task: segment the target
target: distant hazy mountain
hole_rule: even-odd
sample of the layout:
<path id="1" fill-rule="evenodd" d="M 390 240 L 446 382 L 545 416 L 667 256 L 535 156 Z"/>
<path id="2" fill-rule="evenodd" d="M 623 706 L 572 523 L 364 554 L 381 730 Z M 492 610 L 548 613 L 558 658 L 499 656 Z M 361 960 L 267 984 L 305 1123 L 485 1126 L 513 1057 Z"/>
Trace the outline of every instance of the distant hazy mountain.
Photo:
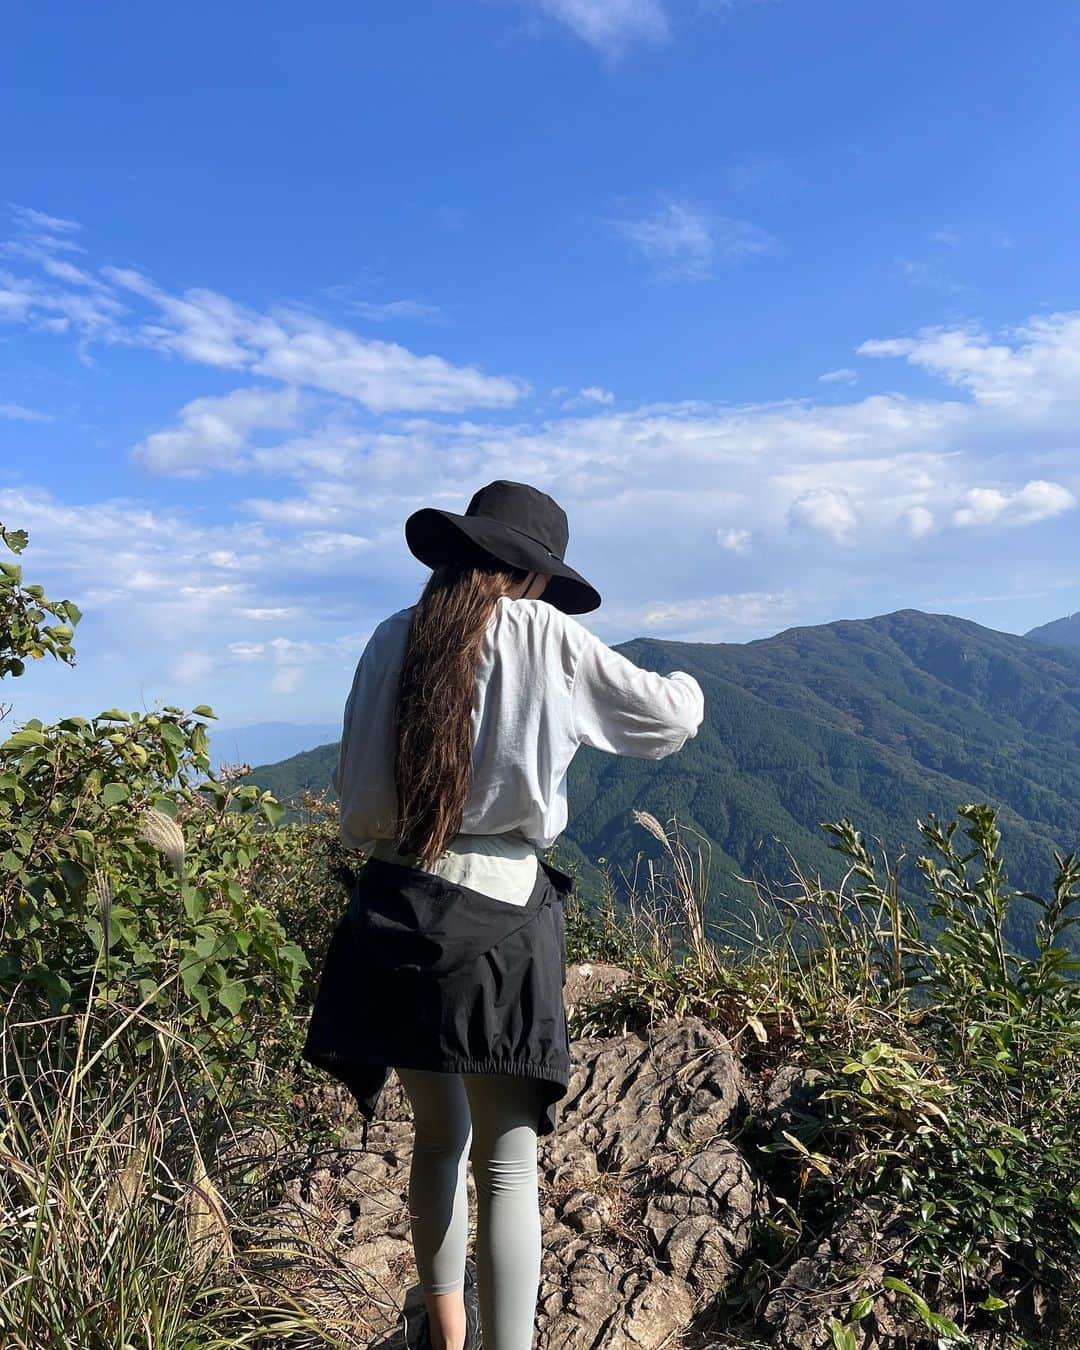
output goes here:
<path id="1" fill-rule="evenodd" d="M 632 870 L 639 851 L 655 858 L 661 846 L 632 821 L 631 808 L 647 809 L 663 820 L 675 815 L 711 842 L 710 898 L 714 912 L 745 913 L 750 889 L 735 878 L 753 873 L 777 882 L 789 879 L 787 849 L 809 875 L 836 882 L 843 871 L 819 823 L 849 816 L 868 840 L 883 839 L 892 862 L 907 847 L 900 881 L 907 897 L 922 893 L 913 858 L 921 845 L 915 823 L 932 811 L 950 819 L 959 805 L 980 799 L 996 806 L 1007 849 L 1005 868 L 1015 890 L 1041 890 L 1050 876 L 1053 848 L 1066 852 L 1080 847 L 1080 655 L 954 617 L 906 609 L 869 619 L 795 628 L 746 644 L 695 644 L 638 638 L 617 648 L 647 669 L 690 671 L 706 693 L 706 720 L 698 735 L 679 754 L 657 762 L 614 757 L 582 747 L 569 775 L 570 826 L 557 845 L 563 857 L 580 860 L 587 891 L 590 864 L 605 857 L 613 870 Z M 294 759 L 256 769 L 252 778 L 284 799 L 301 787 L 326 788 L 336 757 L 336 746 L 327 745 Z"/>
<path id="2" fill-rule="evenodd" d="M 1027 638 L 1048 644 L 1080 650 L 1080 611 L 1034 628 L 1025 635 Z"/>
<path id="3" fill-rule="evenodd" d="M 216 770 L 223 762 L 257 764 L 290 758 L 300 752 L 339 738 L 341 733 L 341 721 L 334 724 L 295 724 L 283 722 L 263 722 L 235 728 L 218 728 L 212 724 L 208 732 L 213 766 Z"/>

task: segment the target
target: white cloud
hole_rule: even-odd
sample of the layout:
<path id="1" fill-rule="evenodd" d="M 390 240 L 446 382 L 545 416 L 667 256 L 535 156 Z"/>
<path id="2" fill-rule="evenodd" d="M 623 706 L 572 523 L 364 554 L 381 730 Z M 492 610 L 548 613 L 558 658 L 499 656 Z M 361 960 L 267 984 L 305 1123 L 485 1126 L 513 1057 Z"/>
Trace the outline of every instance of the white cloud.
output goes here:
<path id="1" fill-rule="evenodd" d="M 299 401 L 296 389 L 245 388 L 236 390 L 225 396 L 197 398 L 180 409 L 180 427 L 152 434 L 133 448 L 132 457 L 153 472 L 191 475 L 205 469 L 234 469 L 242 467 L 250 433 L 259 428 L 277 428 L 289 426 L 297 416 Z"/>
<path id="2" fill-rule="evenodd" d="M 316 531 L 301 535 L 298 542 L 303 550 L 317 556 L 344 556 L 374 548 L 374 541 L 368 537 L 346 532 Z"/>
<path id="3" fill-rule="evenodd" d="M 825 372 L 817 378 L 820 383 L 852 386 L 858 382 L 858 373 L 854 370 L 847 367 Z"/>
<path id="4" fill-rule="evenodd" d="M 1031 410 L 1036 402 L 1043 409 L 1053 403 L 1080 401 L 1080 311 L 1034 317 L 1025 324 L 1003 331 L 996 343 L 985 331 L 975 326 L 922 328 L 916 337 L 866 341 L 856 350 L 863 356 L 899 357 L 971 392 L 977 404 L 998 409 Z"/>
<path id="5" fill-rule="evenodd" d="M 1074 453 L 1080 430 L 1080 314 L 1044 316 L 992 339 L 976 329 L 955 327 L 865 343 L 861 354 L 906 361 L 947 383 L 919 397 L 834 391 L 814 398 L 731 406 L 695 400 L 626 408 L 598 384 L 585 387 L 549 418 L 520 403 L 516 421 L 501 414 L 523 385 L 386 343 L 371 343 L 306 311 L 249 307 L 207 290 L 168 295 L 141 273 L 43 269 L 2 283 L 0 311 L 16 321 L 60 325 L 80 339 L 142 348 L 238 374 L 234 391 L 189 399 L 174 419 L 140 441 L 135 457 L 157 473 L 234 472 L 263 476 L 257 488 L 215 496 L 212 527 L 183 512 L 150 512 L 128 498 L 69 505 L 46 494 L 0 492 L 0 518 L 27 527 L 51 593 L 70 595 L 92 615 L 85 632 L 108 632 L 123 664 L 133 630 L 148 636 L 135 660 L 168 662 L 171 675 L 243 683 L 309 695 L 322 670 L 328 681 L 349 663 L 335 636 L 369 623 L 369 607 L 412 600 L 425 573 L 405 549 L 400 527 L 408 512 L 426 503 L 462 510 L 478 485 L 497 477 L 530 479 L 565 506 L 572 526 L 568 560 L 607 593 L 598 621 L 618 641 L 643 630 L 702 640 L 763 633 L 791 621 L 813 621 L 828 600 L 833 616 L 883 573 L 897 589 L 931 561 L 992 559 L 996 526 L 1066 528 L 1080 488 Z M 685 222 L 670 249 L 706 257 L 716 238 L 711 220 L 699 235 Z M 752 553 L 755 591 L 699 595 L 715 587 Z M 470 405 L 498 408 L 500 416 L 421 417 Z M 661 266 L 662 231 L 649 238 Z M 1012 533 L 1011 557 L 1028 541 Z M 826 372 L 825 385 L 843 385 L 838 372 Z"/>
<path id="6" fill-rule="evenodd" d="M 80 353 L 85 355 L 87 341 L 118 341 L 121 335 L 120 322 L 126 307 L 106 290 L 71 290 L 65 286 L 0 272 L 0 321 L 25 323 L 38 330 L 60 334 L 72 333 L 78 340 Z"/>
<path id="7" fill-rule="evenodd" d="M 470 408 L 503 408 L 516 402 L 526 390 L 524 382 L 507 376 L 487 374 L 472 366 L 456 365 L 437 355 L 419 355 L 396 343 L 365 338 L 304 309 L 283 307 L 265 314 L 208 289 L 194 288 L 173 296 L 135 268 L 104 267 L 98 276 L 52 256 L 56 249 L 73 245 L 69 235 L 78 225 L 20 208 L 15 217 L 20 234 L 5 250 L 40 265 L 42 274 L 28 277 L 0 271 L 0 319 L 75 337 L 80 355 L 88 361 L 90 343 L 140 345 L 192 362 L 315 389 L 354 401 L 375 412 L 418 411 L 460 412 Z M 415 318 L 417 302 L 391 302 L 411 306 Z"/>
<path id="8" fill-rule="evenodd" d="M 903 518 L 912 537 L 919 538 L 930 532 L 934 525 L 934 514 L 925 506 L 913 506 L 903 513 Z"/>
<path id="9" fill-rule="evenodd" d="M 37 411 L 16 403 L 0 403 L 0 418 L 31 422 L 47 422 L 53 420 L 51 415 Z"/>
<path id="10" fill-rule="evenodd" d="M 1016 490 L 976 487 L 969 489 L 964 495 L 964 505 L 955 510 L 953 517 L 954 523 L 961 526 L 979 526 L 995 524 L 1014 525 L 1025 525 L 1060 514 L 1077 506 L 1077 499 L 1069 489 L 1060 484 L 1041 480 L 1032 480 Z"/>
<path id="11" fill-rule="evenodd" d="M 45 236 L 69 237 L 81 231 L 83 227 L 78 222 L 65 218 L 53 216 L 42 211 L 10 203 L 10 210 L 17 223 L 24 231 Z"/>
<path id="12" fill-rule="evenodd" d="M 686 201 L 669 201 L 651 214 L 640 219 L 613 221 L 612 226 L 651 267 L 657 280 L 701 282 L 711 279 L 719 265 L 774 251 L 777 246 L 772 236 L 750 222 L 716 214 Z"/>
<path id="13" fill-rule="evenodd" d="M 278 694 L 291 694 L 299 688 L 306 673 L 330 660 L 336 662 L 342 657 L 351 658 L 357 656 L 367 641 L 369 632 L 347 634 L 334 640 L 323 642 L 301 641 L 280 637 L 264 641 L 234 642 L 227 645 L 225 660 L 241 663 L 267 663 L 271 670 L 271 690 Z"/>
<path id="14" fill-rule="evenodd" d="M 717 531 L 717 538 L 723 547 L 735 553 L 743 554 L 747 552 L 752 535 L 750 530 L 742 528 L 722 528 Z"/>
<path id="15" fill-rule="evenodd" d="M 571 409 L 595 406 L 609 406 L 615 403 L 615 394 L 599 386 L 589 386 L 579 390 L 577 394 L 563 401 L 562 408 Z M 553 397 L 559 397 L 567 391 L 560 389 L 552 390 Z"/>
<path id="16" fill-rule="evenodd" d="M 786 589 L 775 592 L 758 591 L 714 594 L 679 600 L 653 601 L 632 610 L 622 610 L 618 616 L 621 625 L 631 631 L 639 627 L 654 632 L 669 632 L 687 636 L 692 640 L 694 635 L 706 632 L 714 633 L 719 629 L 729 632 L 742 629 L 780 628 L 795 610 L 797 598 L 794 592 Z"/>
<path id="17" fill-rule="evenodd" d="M 829 536 L 837 542 L 847 542 L 855 532 L 860 520 L 859 514 L 849 493 L 844 489 L 823 485 L 804 492 L 790 504 L 788 515 L 793 526 L 802 526 Z"/>
<path id="18" fill-rule="evenodd" d="M 671 31 L 668 16 L 661 0 L 531 0 L 537 9 L 549 17 L 561 23 L 579 38 L 607 57 L 616 58 L 635 43 L 657 44 L 666 41 Z"/>
<path id="19" fill-rule="evenodd" d="M 418 356 L 397 344 L 363 339 L 348 331 L 304 315 L 282 316 L 283 335 L 269 344 L 251 368 L 255 373 L 324 390 L 354 399 L 375 412 L 427 409 L 442 411 L 461 411 L 470 407 L 503 407 L 516 402 L 524 390 L 521 382 L 505 377 L 486 375 L 474 368 L 453 365 L 438 356 Z"/>
<path id="20" fill-rule="evenodd" d="M 258 607 L 254 608 L 242 608 L 238 611 L 241 617 L 258 622 L 271 621 L 277 621 L 301 617 L 302 611 L 294 607 Z"/>
<path id="21" fill-rule="evenodd" d="M 50 276 L 58 280 L 82 287 L 104 290 L 94 277 L 66 260 L 47 258 L 42 261 L 42 269 Z"/>
<path id="22" fill-rule="evenodd" d="M 137 337 L 146 344 L 194 361 L 226 369 L 246 369 L 255 374 L 330 392 L 356 401 L 376 412 L 426 409 L 458 412 L 470 407 L 502 407 L 517 401 L 523 391 L 523 383 L 504 376 L 489 376 L 472 367 L 455 366 L 438 356 L 419 356 L 398 344 L 364 338 L 307 312 L 283 309 L 271 315 L 260 314 L 209 290 L 190 290 L 181 297 L 169 296 L 142 275 L 129 269 L 104 269 L 111 281 L 157 306 L 162 322 L 142 324 Z"/>
<path id="23" fill-rule="evenodd" d="M 50 215 L 41 211 L 9 203 L 9 211 L 15 226 L 15 238 L 0 246 L 0 253 L 40 260 L 47 259 L 59 252 L 83 252 L 83 248 L 74 237 L 83 229 L 78 222 Z"/>

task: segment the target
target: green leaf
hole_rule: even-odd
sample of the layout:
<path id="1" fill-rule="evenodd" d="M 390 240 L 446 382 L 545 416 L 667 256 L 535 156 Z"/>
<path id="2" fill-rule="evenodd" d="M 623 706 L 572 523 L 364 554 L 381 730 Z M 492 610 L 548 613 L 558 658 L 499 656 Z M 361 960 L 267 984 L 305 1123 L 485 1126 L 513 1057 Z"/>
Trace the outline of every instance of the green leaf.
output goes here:
<path id="1" fill-rule="evenodd" d="M 194 922 L 198 922 L 205 914 L 207 905 L 207 898 L 202 890 L 189 884 L 184 884 L 182 893 L 183 903 L 187 917 Z"/>
<path id="2" fill-rule="evenodd" d="M 931 1311 L 929 1306 L 924 1298 L 913 1289 L 904 1281 L 894 1277 L 883 1277 L 882 1284 L 886 1289 L 904 1295 L 912 1304 L 921 1316 Z"/>
<path id="3" fill-rule="evenodd" d="M 261 800 L 261 806 L 264 814 L 271 825 L 276 827 L 285 815 L 285 808 L 268 793 Z"/>
<path id="4" fill-rule="evenodd" d="M 201 704 L 192 709 L 192 713 L 196 716 L 207 717 L 216 719 L 216 715 L 209 705 Z"/>
<path id="5" fill-rule="evenodd" d="M 853 1331 L 840 1325 L 833 1319 L 829 1319 L 828 1328 L 832 1350 L 858 1350 L 858 1345 Z"/>
<path id="6" fill-rule="evenodd" d="M 33 746 L 43 746 L 48 744 L 47 738 L 39 731 L 32 728 L 23 728 L 5 741 L 0 748 L 6 750 L 27 748 Z"/>
<path id="7" fill-rule="evenodd" d="M 97 720 L 106 721 L 129 722 L 130 718 L 128 713 L 115 709 L 111 709 L 98 714 Z"/>
<path id="8" fill-rule="evenodd" d="M 968 1339 L 955 1323 L 943 1315 L 927 1309 L 924 1313 L 920 1311 L 923 1321 L 929 1328 L 945 1338 L 956 1340 L 963 1344 L 968 1344 Z"/>
<path id="9" fill-rule="evenodd" d="M 1006 1300 L 991 1294 L 984 1300 L 977 1305 L 981 1309 L 989 1311 L 998 1311 L 1009 1306 Z"/>
<path id="10" fill-rule="evenodd" d="M 126 784 L 112 781 L 105 786 L 102 793 L 102 800 L 104 805 L 109 806 L 116 805 L 127 800 L 130 795 L 130 790 Z"/>
<path id="11" fill-rule="evenodd" d="M 873 1294 L 867 1293 L 862 1296 L 852 1304 L 850 1311 L 850 1317 L 852 1321 L 857 1321 L 863 1318 L 872 1310 L 875 1300 Z"/>
<path id="12" fill-rule="evenodd" d="M 234 1017 L 238 1015 L 248 992 L 240 981 L 233 980 L 221 987 L 218 991 L 218 999 Z"/>
<path id="13" fill-rule="evenodd" d="M 81 894 L 86 884 L 86 873 L 78 862 L 70 858 L 61 858 L 57 865 L 69 892 L 73 897 Z"/>

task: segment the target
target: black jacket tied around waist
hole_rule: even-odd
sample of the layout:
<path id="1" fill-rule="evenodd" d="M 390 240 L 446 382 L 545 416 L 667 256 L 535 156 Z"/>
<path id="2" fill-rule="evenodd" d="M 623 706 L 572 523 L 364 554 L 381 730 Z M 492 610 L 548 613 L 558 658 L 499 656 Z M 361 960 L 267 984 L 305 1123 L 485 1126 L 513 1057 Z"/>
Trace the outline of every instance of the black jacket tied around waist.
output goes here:
<path id="1" fill-rule="evenodd" d="M 344 1083 L 370 1122 L 391 1066 L 439 1071 L 526 1075 L 540 1081 L 544 1106 L 537 1133 L 548 1134 L 556 1125 L 556 1103 L 568 1090 L 569 1050 L 563 990 L 566 975 L 563 900 L 572 888 L 572 878 L 540 859 L 534 890 L 524 905 L 500 900 L 420 869 L 370 856 L 359 873 L 347 910 L 332 934 L 300 1056 Z"/>

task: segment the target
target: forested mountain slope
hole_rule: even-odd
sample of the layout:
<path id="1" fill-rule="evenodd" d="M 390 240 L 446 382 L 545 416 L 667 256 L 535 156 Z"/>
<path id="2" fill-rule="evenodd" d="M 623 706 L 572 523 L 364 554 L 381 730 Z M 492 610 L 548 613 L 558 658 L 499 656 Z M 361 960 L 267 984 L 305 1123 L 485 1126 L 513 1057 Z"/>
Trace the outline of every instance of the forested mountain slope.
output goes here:
<path id="1" fill-rule="evenodd" d="M 618 646 L 632 661 L 666 672 L 680 667 L 695 674 L 705 691 L 706 719 L 698 735 L 678 754 L 660 762 L 619 759 L 582 747 L 570 770 L 570 827 L 558 843 L 563 857 L 631 870 L 638 852 L 653 855 L 661 845 L 632 821 L 631 808 L 645 809 L 700 831 L 712 844 L 710 891 L 713 913 L 737 917 L 745 911 L 751 891 L 737 876 L 754 872 L 779 883 L 788 879 L 788 850 L 804 868 L 834 882 L 842 874 L 820 822 L 850 817 L 867 838 L 880 835 L 893 859 L 902 844 L 910 850 L 900 876 L 916 890 L 917 821 L 932 811 L 949 819 L 961 803 L 983 799 L 996 807 L 1008 844 L 1008 872 L 1015 889 L 1038 890 L 1050 875 L 1053 848 L 1066 853 L 1080 846 L 1080 655 L 951 616 L 906 609 L 872 618 L 792 628 L 768 638 L 742 644 L 693 644 L 641 638 Z M 303 786 L 326 788 L 338 750 L 328 745 L 254 772 L 254 780 L 285 798 Z"/>
<path id="2" fill-rule="evenodd" d="M 1046 644 L 1080 650 L 1080 611 L 1039 626 L 1028 631 L 1026 637 Z"/>

